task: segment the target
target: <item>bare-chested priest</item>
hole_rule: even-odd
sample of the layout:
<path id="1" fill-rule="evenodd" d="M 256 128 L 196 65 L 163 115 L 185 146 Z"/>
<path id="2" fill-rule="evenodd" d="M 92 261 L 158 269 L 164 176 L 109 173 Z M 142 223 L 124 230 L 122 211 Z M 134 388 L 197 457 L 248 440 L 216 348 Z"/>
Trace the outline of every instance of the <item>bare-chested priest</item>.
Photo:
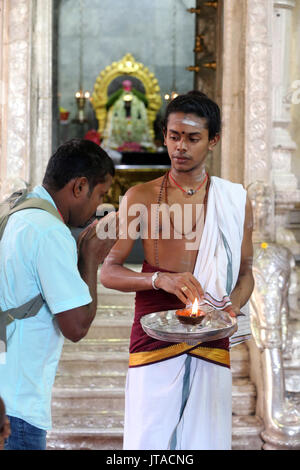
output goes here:
<path id="1" fill-rule="evenodd" d="M 164 128 L 164 137 L 172 167 L 163 177 L 130 188 L 123 199 L 120 210 L 121 236 L 106 259 L 101 271 L 101 281 L 107 287 L 126 292 L 136 291 L 135 315 L 131 333 L 129 367 L 126 383 L 124 449 L 150 450 L 181 449 L 227 450 L 231 448 L 232 390 L 228 338 L 191 346 L 185 343 L 171 343 L 150 338 L 142 329 L 140 320 L 143 315 L 164 310 L 182 308 L 197 298 L 219 309 L 229 309 L 236 313 L 246 304 L 253 290 L 252 259 L 252 207 L 242 186 L 207 174 L 205 167 L 207 156 L 219 141 L 221 121 L 219 106 L 201 92 L 191 92 L 173 99 L 167 107 Z M 142 235 L 145 259 L 141 273 L 134 272 L 123 265 L 134 244 L 134 226 Z"/>

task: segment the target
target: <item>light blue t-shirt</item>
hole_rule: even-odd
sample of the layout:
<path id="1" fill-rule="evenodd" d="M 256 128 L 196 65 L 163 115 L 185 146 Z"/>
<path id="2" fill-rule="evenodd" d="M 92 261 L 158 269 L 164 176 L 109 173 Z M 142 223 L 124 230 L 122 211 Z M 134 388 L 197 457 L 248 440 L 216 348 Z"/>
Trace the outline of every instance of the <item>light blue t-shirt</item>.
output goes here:
<path id="1" fill-rule="evenodd" d="M 21 320 L 16 320 L 7 326 L 7 350 L 5 364 L 0 364 L 0 395 L 4 401 L 7 414 L 24 420 L 33 425 L 42 429 L 51 429 L 51 394 L 59 359 L 61 354 L 64 338 L 55 319 L 55 314 L 88 304 L 92 301 L 88 286 L 81 278 L 77 265 L 77 250 L 76 243 L 68 227 L 61 221 L 47 212 L 39 209 L 27 209 L 11 215 L 0 243 L 0 307 L 5 310 L 19 306 L 41 293 L 45 302 L 36 316 Z M 41 186 L 36 186 L 30 196 L 43 198 L 56 205 L 48 192 Z"/>

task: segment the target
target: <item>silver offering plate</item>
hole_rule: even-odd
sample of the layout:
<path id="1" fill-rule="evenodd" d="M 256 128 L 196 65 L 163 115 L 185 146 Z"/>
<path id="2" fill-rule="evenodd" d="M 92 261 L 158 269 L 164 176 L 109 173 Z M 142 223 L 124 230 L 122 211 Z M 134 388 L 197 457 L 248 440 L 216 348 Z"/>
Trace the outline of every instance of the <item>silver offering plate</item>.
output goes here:
<path id="1" fill-rule="evenodd" d="M 176 314 L 176 310 L 172 310 L 157 312 L 145 315 L 141 319 L 141 324 L 143 329 L 149 336 L 159 340 L 178 343 L 184 342 L 190 345 L 194 345 L 200 342 L 204 342 L 213 341 L 233 335 L 237 330 L 237 322 L 236 318 L 230 316 L 227 312 L 214 309 L 207 305 L 201 305 L 201 310 L 205 311 L 206 315 L 200 324 L 195 325 L 182 323 L 178 318 Z"/>

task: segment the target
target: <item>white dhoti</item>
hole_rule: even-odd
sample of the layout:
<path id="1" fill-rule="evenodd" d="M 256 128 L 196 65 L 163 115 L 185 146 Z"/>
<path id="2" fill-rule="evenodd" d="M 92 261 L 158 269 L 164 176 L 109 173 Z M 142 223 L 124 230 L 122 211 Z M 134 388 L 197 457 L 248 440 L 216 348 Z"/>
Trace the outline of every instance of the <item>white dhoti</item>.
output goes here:
<path id="1" fill-rule="evenodd" d="M 126 384 L 126 393 L 124 435 L 124 450 L 231 450 L 231 442 L 232 408 L 231 406 L 232 380 L 230 369 L 211 363 L 185 354 L 156 364 L 129 369 Z"/>

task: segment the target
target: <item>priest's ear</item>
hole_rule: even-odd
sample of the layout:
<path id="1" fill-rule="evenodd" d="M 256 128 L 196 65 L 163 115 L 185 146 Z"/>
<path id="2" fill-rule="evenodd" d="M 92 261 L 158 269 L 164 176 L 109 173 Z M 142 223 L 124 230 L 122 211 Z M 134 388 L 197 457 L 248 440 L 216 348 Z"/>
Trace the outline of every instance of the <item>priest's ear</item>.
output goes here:
<path id="1" fill-rule="evenodd" d="M 219 141 L 220 139 L 220 135 L 218 134 L 216 134 L 215 137 L 212 138 L 209 142 L 208 150 L 209 149 L 211 152 L 213 149 Z"/>

